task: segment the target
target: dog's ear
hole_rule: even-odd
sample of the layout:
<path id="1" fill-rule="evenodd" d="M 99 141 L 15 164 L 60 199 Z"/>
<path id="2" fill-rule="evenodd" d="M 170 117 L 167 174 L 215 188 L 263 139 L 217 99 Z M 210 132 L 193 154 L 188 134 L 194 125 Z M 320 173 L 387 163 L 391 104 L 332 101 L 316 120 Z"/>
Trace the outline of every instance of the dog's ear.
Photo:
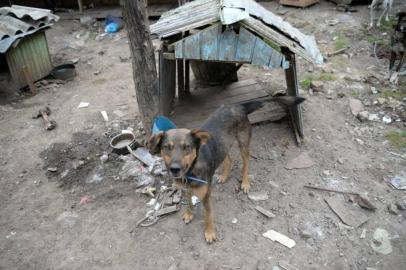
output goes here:
<path id="1" fill-rule="evenodd" d="M 192 136 L 199 141 L 200 145 L 201 145 L 205 144 L 210 137 L 210 134 L 206 131 L 202 131 L 198 129 L 196 129 L 191 131 Z"/>
<path id="2" fill-rule="evenodd" d="M 159 132 L 159 133 L 152 135 L 151 136 L 148 141 L 147 146 L 152 154 L 155 154 L 160 152 L 162 139 L 163 138 L 165 133 L 163 132 Z"/>

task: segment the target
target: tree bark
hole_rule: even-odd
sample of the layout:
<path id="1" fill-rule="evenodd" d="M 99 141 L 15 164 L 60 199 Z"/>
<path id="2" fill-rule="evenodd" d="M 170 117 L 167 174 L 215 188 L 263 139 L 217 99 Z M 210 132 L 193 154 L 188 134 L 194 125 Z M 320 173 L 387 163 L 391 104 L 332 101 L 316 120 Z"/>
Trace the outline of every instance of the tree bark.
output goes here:
<path id="1" fill-rule="evenodd" d="M 152 125 L 153 120 L 159 112 L 159 95 L 157 75 L 154 51 L 150 37 L 148 18 L 146 13 L 144 0 L 123 0 L 123 16 L 127 29 L 130 48 L 132 59 L 133 76 L 138 106 L 142 119 L 145 132 L 149 136 L 151 132 Z"/>

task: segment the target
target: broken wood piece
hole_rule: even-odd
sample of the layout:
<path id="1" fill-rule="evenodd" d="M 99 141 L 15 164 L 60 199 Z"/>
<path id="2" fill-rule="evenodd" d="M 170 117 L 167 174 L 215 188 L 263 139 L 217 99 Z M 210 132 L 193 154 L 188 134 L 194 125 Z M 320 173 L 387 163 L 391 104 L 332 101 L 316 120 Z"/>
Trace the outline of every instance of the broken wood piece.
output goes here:
<path id="1" fill-rule="evenodd" d="M 255 209 L 256 210 L 265 216 L 269 218 L 273 218 L 276 216 L 271 212 L 269 211 L 260 206 L 256 206 Z"/>
<path id="2" fill-rule="evenodd" d="M 155 187 L 147 186 L 146 187 L 140 188 L 136 190 L 136 192 L 149 195 L 149 196 L 153 198 L 154 197 L 154 193 L 156 190 L 156 188 Z"/>
<path id="3" fill-rule="evenodd" d="M 50 115 L 51 111 L 49 107 L 45 107 L 44 109 L 40 109 L 38 113 L 34 115 L 33 116 L 34 119 L 40 118 L 40 116 L 43 120 L 45 129 L 47 130 L 51 130 L 55 128 L 56 126 L 56 122 L 52 120 L 50 120 L 48 116 Z"/>
<path id="4" fill-rule="evenodd" d="M 273 241 L 275 241 L 289 248 L 291 248 L 295 246 L 296 244 L 294 240 L 280 233 L 273 230 L 269 230 L 262 235 L 267 238 L 268 238 Z"/>
<path id="5" fill-rule="evenodd" d="M 299 268 L 292 265 L 284 261 L 280 261 L 279 264 L 280 267 L 286 270 L 299 270 Z"/>
<path id="6" fill-rule="evenodd" d="M 345 47 L 343 48 L 342 48 L 333 52 L 329 53 L 327 53 L 328 58 L 329 57 L 337 55 L 342 53 L 346 51 L 344 50 L 348 49 Z"/>
<path id="7" fill-rule="evenodd" d="M 180 207 L 177 205 L 173 205 L 168 207 L 166 207 L 158 210 L 153 214 L 158 217 L 164 215 L 170 214 L 176 212 L 180 210 Z"/>
<path id="8" fill-rule="evenodd" d="M 325 198 L 326 203 L 327 203 L 332 210 L 340 219 L 344 224 L 351 226 L 355 228 L 356 228 L 368 221 L 368 217 L 366 216 L 361 212 L 357 212 L 345 206 L 339 199 L 334 197 L 329 197 L 331 198 Z"/>
<path id="9" fill-rule="evenodd" d="M 338 190 L 327 188 L 320 187 L 309 185 L 304 185 L 305 188 L 313 189 L 323 191 L 333 192 L 338 193 L 345 194 L 358 195 L 360 194 L 355 192 L 349 191 L 344 191 Z"/>
<path id="10" fill-rule="evenodd" d="M 106 111 L 100 111 L 101 114 L 105 122 L 108 122 L 108 116 Z"/>

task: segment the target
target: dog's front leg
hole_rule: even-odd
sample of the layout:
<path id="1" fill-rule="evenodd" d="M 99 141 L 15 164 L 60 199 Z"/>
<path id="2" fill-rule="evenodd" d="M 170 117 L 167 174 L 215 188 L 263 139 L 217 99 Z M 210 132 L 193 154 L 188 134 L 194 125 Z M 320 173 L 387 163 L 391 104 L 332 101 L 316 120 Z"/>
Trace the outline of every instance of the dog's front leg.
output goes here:
<path id="1" fill-rule="evenodd" d="M 205 238 L 207 243 L 211 243 L 217 240 L 216 234 L 214 228 L 212 211 L 210 190 L 209 190 L 203 200 L 204 211 L 205 229 Z"/>
<path id="2" fill-rule="evenodd" d="M 191 201 L 192 194 L 190 190 L 187 190 L 185 193 L 186 200 L 188 201 L 188 205 L 183 215 L 183 220 L 186 224 L 190 223 L 193 219 L 193 214 L 192 212 L 193 208 L 192 199 Z"/>

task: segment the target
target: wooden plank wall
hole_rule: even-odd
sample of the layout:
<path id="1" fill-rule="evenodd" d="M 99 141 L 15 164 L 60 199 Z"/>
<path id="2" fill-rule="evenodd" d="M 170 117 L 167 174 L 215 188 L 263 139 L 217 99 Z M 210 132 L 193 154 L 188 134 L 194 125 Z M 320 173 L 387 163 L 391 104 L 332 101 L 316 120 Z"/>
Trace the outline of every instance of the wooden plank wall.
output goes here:
<path id="1" fill-rule="evenodd" d="M 288 63 L 283 54 L 264 41 L 253 34 L 244 27 L 240 27 L 238 34 L 235 29 L 231 27 L 224 30 L 221 24 L 216 25 L 206 28 L 173 44 L 175 49 L 175 58 L 180 59 L 188 59 L 208 61 L 218 61 L 240 63 L 244 63 L 265 66 L 272 68 L 288 68 Z"/>

